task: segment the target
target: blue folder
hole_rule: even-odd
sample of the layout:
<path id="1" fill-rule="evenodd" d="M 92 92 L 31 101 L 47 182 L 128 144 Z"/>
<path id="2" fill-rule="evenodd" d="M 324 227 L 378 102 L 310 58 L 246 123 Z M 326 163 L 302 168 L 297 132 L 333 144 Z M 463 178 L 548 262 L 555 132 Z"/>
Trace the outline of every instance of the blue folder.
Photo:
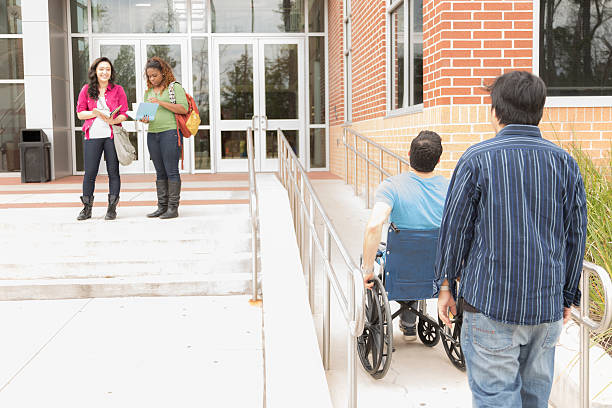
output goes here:
<path id="1" fill-rule="evenodd" d="M 148 117 L 150 121 L 154 120 L 157 109 L 158 109 L 159 105 L 155 103 L 154 103 L 143 102 L 139 103 L 138 108 L 135 119 L 139 120 L 146 116 Z"/>

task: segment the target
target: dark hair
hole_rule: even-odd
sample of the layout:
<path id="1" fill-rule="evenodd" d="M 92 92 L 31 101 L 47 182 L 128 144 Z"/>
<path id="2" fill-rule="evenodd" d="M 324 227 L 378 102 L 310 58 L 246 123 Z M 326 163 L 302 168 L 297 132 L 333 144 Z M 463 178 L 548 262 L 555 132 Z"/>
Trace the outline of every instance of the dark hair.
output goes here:
<path id="1" fill-rule="evenodd" d="M 492 103 L 492 107 L 498 120 L 502 125 L 517 124 L 532 125 L 537 126 L 541 120 L 547 92 L 545 83 L 538 77 L 526 71 L 512 71 L 497 77 L 493 84 L 485 88 L 490 92 Z"/>
<path id="2" fill-rule="evenodd" d="M 93 99 L 98 99 L 99 97 L 98 80 L 96 72 L 97 66 L 102 62 L 106 62 L 110 64 L 111 70 L 111 75 L 109 81 L 109 83 L 113 84 L 115 79 L 115 71 L 111 61 L 106 57 L 99 57 L 92 63 L 89 69 L 88 74 L 89 83 L 88 90 L 88 96 Z"/>
<path id="3" fill-rule="evenodd" d="M 415 170 L 421 172 L 432 172 L 439 161 L 443 148 L 442 150 L 441 138 L 436 132 L 425 130 L 423 130 L 412 140 L 410 148 L 410 166 Z"/>
<path id="4" fill-rule="evenodd" d="M 147 75 L 147 70 L 150 68 L 156 69 L 160 71 L 163 78 L 162 85 L 165 89 L 171 82 L 177 81 L 176 80 L 171 67 L 166 61 L 159 57 L 155 56 L 147 60 L 145 67 L 144 75 L 147 83 L 147 87 L 149 90 L 153 86 L 149 79 Z"/>

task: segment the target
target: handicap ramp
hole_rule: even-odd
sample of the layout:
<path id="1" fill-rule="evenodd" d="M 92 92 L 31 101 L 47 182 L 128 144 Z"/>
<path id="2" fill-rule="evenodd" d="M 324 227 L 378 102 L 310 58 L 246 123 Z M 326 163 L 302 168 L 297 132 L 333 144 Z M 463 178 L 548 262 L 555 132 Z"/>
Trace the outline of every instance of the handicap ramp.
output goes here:
<path id="1" fill-rule="evenodd" d="M 465 373 L 457 370 L 446 356 L 441 342 L 433 348 L 425 346 L 418 340 L 408 343 L 404 341 L 398 327 L 398 319 L 394 319 L 394 350 L 390 369 L 382 380 L 375 380 L 363 370 L 358 359 L 358 407 L 381 406 L 417 408 L 422 407 L 446 407 L 466 408 L 471 407 L 471 396 Z M 370 211 L 366 209 L 362 199 L 355 196 L 352 188 L 339 179 L 313 179 L 312 183 L 328 215 L 353 259 L 358 260 L 362 250 L 363 236 Z M 347 399 L 347 362 L 346 355 L 347 329 L 337 303 L 332 300 L 331 351 L 331 368 L 326 374 L 334 407 L 345 407 Z M 315 315 L 319 340 L 322 337 L 322 310 L 315 309 Z M 335 270 L 343 267 L 340 255 L 332 254 Z M 322 276 L 316 276 L 316 295 L 321 296 Z M 429 300 L 427 307 L 430 315 L 435 315 L 436 301 Z M 322 299 L 316 299 L 318 307 L 323 304 Z M 318 266 L 317 271 L 323 270 Z"/>

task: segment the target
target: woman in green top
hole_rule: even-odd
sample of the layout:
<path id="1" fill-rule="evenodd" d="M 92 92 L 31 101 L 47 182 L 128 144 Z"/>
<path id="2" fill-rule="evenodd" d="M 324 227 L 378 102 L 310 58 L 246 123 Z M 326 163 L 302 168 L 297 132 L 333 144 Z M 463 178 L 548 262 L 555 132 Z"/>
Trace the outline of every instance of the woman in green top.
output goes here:
<path id="1" fill-rule="evenodd" d="M 147 146 L 157 174 L 156 182 L 158 201 L 158 206 L 157 210 L 146 216 L 164 219 L 177 217 L 180 197 L 181 181 L 178 166 L 181 155 L 183 143 L 183 136 L 177 128 L 175 114 L 186 114 L 188 110 L 188 104 L 185 91 L 179 83 L 172 84 L 176 79 L 169 64 L 159 57 L 152 57 L 146 62 L 145 73 L 147 81 L 147 90 L 143 98 L 148 102 L 159 104 L 154 120 L 149 121 L 148 117 L 143 118 L 142 122 L 149 123 L 147 138 Z M 171 103 L 170 96 L 170 83 L 175 96 L 176 103 Z"/>

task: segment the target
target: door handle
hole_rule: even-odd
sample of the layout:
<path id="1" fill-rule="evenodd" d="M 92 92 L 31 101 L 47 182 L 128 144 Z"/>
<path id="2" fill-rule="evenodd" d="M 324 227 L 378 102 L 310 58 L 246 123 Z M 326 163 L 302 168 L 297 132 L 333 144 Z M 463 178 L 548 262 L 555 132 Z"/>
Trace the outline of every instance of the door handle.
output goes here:
<path id="1" fill-rule="evenodd" d="M 266 131 L 268 127 L 268 119 L 266 115 L 261 115 L 260 125 L 262 131 Z"/>
<path id="2" fill-rule="evenodd" d="M 259 116 L 257 115 L 253 115 L 252 118 L 252 127 L 253 131 L 256 131 L 258 127 L 257 128 L 256 119 Z"/>

